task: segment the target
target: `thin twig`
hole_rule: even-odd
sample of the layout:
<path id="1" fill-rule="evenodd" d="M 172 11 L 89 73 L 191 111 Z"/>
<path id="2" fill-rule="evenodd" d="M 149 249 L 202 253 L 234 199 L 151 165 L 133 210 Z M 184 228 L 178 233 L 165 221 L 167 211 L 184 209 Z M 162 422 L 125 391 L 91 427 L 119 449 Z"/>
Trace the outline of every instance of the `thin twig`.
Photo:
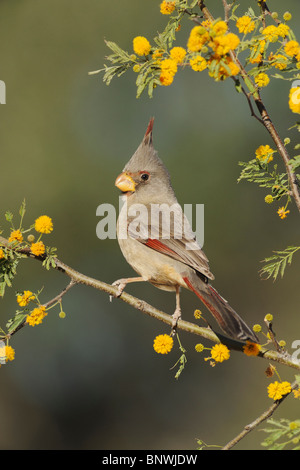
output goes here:
<path id="1" fill-rule="evenodd" d="M 270 418 L 280 405 L 292 392 L 292 390 L 296 389 L 299 385 L 296 380 L 291 386 L 291 392 L 283 396 L 280 400 L 276 400 L 270 407 L 251 423 L 245 426 L 243 430 L 233 439 L 224 446 L 221 450 L 229 450 L 232 448 L 248 434 L 264 421 L 269 418 Z"/>

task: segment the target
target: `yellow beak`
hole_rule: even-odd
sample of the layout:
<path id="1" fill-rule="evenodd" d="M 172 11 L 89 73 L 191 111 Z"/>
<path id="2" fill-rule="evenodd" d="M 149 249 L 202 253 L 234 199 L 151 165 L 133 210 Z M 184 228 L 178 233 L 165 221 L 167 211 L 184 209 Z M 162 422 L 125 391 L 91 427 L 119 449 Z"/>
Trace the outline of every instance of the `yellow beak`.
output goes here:
<path id="1" fill-rule="evenodd" d="M 129 191 L 134 192 L 135 190 L 136 183 L 134 181 L 126 172 L 122 173 L 117 177 L 117 178 L 115 182 L 115 186 L 123 192 L 127 192 Z"/>

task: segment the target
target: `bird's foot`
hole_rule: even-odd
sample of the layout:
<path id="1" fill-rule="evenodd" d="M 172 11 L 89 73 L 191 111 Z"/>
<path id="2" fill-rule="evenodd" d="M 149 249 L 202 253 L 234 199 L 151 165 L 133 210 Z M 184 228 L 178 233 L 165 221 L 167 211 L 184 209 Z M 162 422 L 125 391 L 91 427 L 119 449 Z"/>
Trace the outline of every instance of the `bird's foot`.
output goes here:
<path id="1" fill-rule="evenodd" d="M 112 286 L 114 286 L 118 288 L 116 294 L 114 295 L 110 295 L 110 302 L 112 301 L 113 297 L 120 297 L 127 284 L 126 279 L 119 279 L 112 283 Z"/>
<path id="2" fill-rule="evenodd" d="M 176 309 L 172 316 L 171 334 L 171 336 L 174 336 L 176 332 L 178 322 L 181 318 L 181 310 L 180 308 L 176 308 Z"/>

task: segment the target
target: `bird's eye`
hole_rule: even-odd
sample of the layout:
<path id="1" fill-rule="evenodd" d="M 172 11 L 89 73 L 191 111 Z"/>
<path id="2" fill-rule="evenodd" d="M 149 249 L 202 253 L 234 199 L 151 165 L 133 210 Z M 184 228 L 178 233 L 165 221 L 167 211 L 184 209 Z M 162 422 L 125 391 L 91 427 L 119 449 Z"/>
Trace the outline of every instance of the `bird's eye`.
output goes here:
<path id="1" fill-rule="evenodd" d="M 141 178 L 143 181 L 147 181 L 149 178 L 149 174 L 147 173 L 143 173 L 141 174 Z"/>

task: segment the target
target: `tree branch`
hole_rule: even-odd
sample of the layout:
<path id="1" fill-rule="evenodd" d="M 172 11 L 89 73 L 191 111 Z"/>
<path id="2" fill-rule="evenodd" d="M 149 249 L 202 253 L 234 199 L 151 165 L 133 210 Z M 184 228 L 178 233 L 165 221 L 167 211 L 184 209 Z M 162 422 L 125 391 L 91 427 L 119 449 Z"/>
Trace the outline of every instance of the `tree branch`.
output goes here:
<path id="1" fill-rule="evenodd" d="M 118 288 L 114 286 L 80 273 L 56 258 L 55 259 L 55 269 L 67 275 L 71 280 L 70 284 L 57 296 L 46 304 L 47 305 L 54 303 L 72 287 L 76 284 L 83 284 L 104 292 L 112 296 L 116 297 L 118 293 Z M 224 343 L 229 349 L 243 352 L 244 343 L 235 340 L 213 331 L 211 328 L 201 327 L 193 323 L 188 322 L 184 320 L 178 320 L 177 329 L 200 336 L 214 343 Z M 168 325 L 172 328 L 172 316 L 152 306 L 146 302 L 123 291 L 119 299 L 130 305 L 136 309 Z M 282 364 L 295 369 L 300 370 L 300 361 L 296 361 L 286 352 L 282 353 L 266 349 L 262 347 L 257 357 L 259 357 Z M 33 255 L 28 247 L 13 248 L 16 252 L 24 254 L 41 262 L 45 261 L 45 256 L 37 256 Z M 0 235 L 0 245 L 11 248 L 9 241 Z"/>

